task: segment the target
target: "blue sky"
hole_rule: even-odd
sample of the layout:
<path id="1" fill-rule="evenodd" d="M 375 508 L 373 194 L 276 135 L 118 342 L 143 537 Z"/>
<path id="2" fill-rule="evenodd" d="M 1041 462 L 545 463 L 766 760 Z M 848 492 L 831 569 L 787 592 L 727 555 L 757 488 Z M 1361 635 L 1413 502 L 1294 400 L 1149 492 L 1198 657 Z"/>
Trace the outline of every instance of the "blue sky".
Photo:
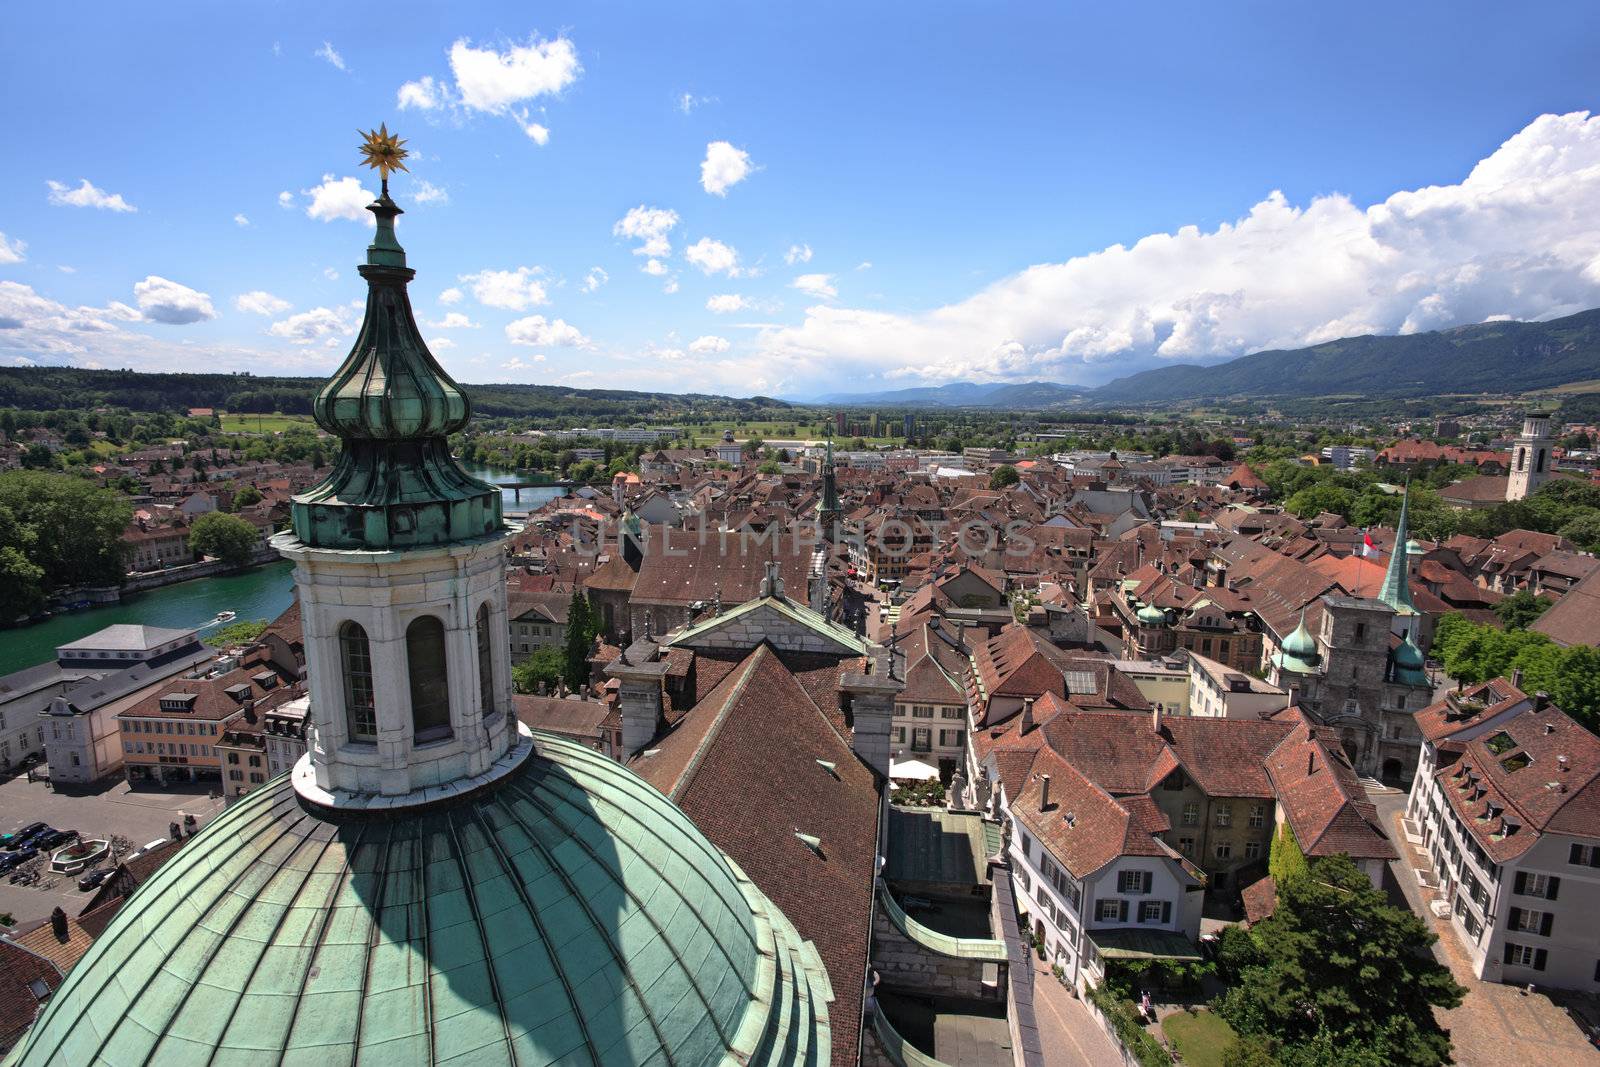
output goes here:
<path id="1" fill-rule="evenodd" d="M 1355 333 L 1428 329 L 1498 316 L 1547 317 L 1600 304 L 1600 133 L 1592 59 L 1600 38 L 1590 5 L 1346 4 L 1290 13 L 1283 5 L 819 4 L 781 11 L 766 4 L 182 4 L 8 7 L 0 19 L 0 87 L 11 104 L 0 198 L 0 361 L 325 374 L 347 353 L 358 312 L 368 176 L 356 166 L 356 129 L 387 122 L 419 155 L 392 185 L 416 278 L 412 300 L 438 358 L 457 378 L 802 396 L 967 379 L 1097 382 L 1168 360 L 1202 361 Z"/>

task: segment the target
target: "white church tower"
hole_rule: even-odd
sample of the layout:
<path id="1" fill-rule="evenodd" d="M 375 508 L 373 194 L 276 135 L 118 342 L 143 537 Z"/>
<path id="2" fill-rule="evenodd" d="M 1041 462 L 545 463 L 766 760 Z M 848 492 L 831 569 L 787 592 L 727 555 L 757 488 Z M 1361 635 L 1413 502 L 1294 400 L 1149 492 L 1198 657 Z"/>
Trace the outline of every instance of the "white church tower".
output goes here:
<path id="1" fill-rule="evenodd" d="M 1534 492 L 1549 479 L 1552 456 L 1552 441 L 1549 434 L 1549 418 L 1547 414 L 1529 412 L 1525 415 L 1521 432 L 1514 445 L 1506 497 L 1507 501 L 1522 500 Z"/>
<path id="2" fill-rule="evenodd" d="M 393 227 L 400 210 L 389 197 L 386 172 L 382 195 L 369 208 L 377 218 L 374 239 L 359 270 L 369 287 L 364 323 L 351 353 L 313 401 L 316 424 L 341 439 L 342 449 L 328 479 L 292 500 L 293 529 L 274 536 L 273 545 L 292 562 L 303 622 L 311 702 L 310 754 L 293 769 L 296 789 L 326 805 L 363 797 L 413 797 L 489 774 L 520 741 L 512 705 L 503 538 L 507 535 L 499 490 L 466 474 L 448 452 L 446 437 L 465 428 L 471 414 L 467 397 L 432 357 L 418 332 L 406 291 L 413 274 Z"/>

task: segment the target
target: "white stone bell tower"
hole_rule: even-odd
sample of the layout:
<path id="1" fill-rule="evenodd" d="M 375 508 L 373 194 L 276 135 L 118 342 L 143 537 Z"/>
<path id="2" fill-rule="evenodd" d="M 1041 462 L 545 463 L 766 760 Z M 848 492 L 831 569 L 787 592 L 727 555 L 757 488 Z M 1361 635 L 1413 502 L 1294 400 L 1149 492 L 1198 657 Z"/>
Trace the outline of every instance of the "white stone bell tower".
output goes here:
<path id="1" fill-rule="evenodd" d="M 1533 493 L 1549 479 L 1552 456 L 1552 441 L 1549 428 L 1550 421 L 1548 415 L 1537 413 L 1527 413 L 1524 418 L 1522 430 L 1513 447 L 1510 472 L 1506 496 L 1507 501 L 1521 500 Z"/>
<path id="2" fill-rule="evenodd" d="M 466 474 L 450 455 L 446 440 L 471 419 L 467 397 L 430 354 L 417 328 L 406 291 L 412 272 L 393 230 L 399 209 L 389 197 L 386 173 L 381 197 L 369 207 L 378 221 L 361 274 L 369 285 L 365 319 L 352 351 L 313 401 L 317 425 L 342 441 L 339 456 L 328 478 L 292 500 L 293 529 L 274 536 L 273 545 L 295 564 L 294 579 L 301 608 L 310 698 L 308 752 L 293 770 L 293 784 L 302 797 L 329 807 L 366 807 L 429 802 L 507 771 L 531 750 L 516 722 L 512 701 L 503 538 L 507 535 L 499 490 Z"/>

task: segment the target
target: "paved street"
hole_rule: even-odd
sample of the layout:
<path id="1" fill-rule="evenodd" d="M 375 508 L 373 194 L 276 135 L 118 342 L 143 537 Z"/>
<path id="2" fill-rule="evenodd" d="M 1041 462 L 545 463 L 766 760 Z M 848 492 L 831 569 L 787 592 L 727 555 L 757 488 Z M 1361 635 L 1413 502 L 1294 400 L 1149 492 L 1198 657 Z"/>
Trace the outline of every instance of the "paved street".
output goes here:
<path id="1" fill-rule="evenodd" d="M 94 792 L 75 795 L 54 792 L 46 781 L 30 783 L 21 775 L 0 783 L 0 833 L 38 820 L 58 828 L 78 831 L 87 837 L 108 838 L 119 834 L 135 848 L 154 839 L 167 837 L 170 823 L 181 819 L 180 813 L 193 814 L 202 825 L 223 807 L 220 799 L 211 799 L 207 788 L 192 792 L 132 790 L 121 780 Z M 0 913 L 10 912 L 20 925 L 47 918 L 57 904 L 74 916 L 91 895 L 77 890 L 75 877 L 58 876 L 55 887 L 48 889 L 13 885 L 0 875 Z M 51 877 L 46 874 L 38 885 L 43 886 Z"/>
<path id="2" fill-rule="evenodd" d="M 1034 1006 L 1040 1041 L 1047 1067 L 1113 1067 L 1123 1062 L 1115 1046 L 1081 1001 L 1071 995 L 1043 962 L 1030 951 L 1029 956 L 1034 968 Z"/>
<path id="3" fill-rule="evenodd" d="M 1459 1007 L 1438 1013 L 1441 1025 L 1451 1032 L 1456 1062 L 1466 1067 L 1499 1067 L 1511 1064 L 1569 1064 L 1600 1063 L 1600 1051 L 1590 1045 L 1567 1011 L 1542 993 L 1524 994 L 1519 987 L 1476 980 L 1447 920 L 1436 919 L 1426 907 L 1433 894 L 1419 887 L 1412 868 L 1427 865 L 1426 855 L 1406 841 L 1400 822 L 1408 796 L 1403 791 L 1371 791 L 1369 782 L 1369 795 L 1402 859 L 1390 864 L 1387 888 L 1392 897 L 1398 893 L 1416 914 L 1421 915 L 1439 937 L 1433 953 L 1469 991 Z"/>

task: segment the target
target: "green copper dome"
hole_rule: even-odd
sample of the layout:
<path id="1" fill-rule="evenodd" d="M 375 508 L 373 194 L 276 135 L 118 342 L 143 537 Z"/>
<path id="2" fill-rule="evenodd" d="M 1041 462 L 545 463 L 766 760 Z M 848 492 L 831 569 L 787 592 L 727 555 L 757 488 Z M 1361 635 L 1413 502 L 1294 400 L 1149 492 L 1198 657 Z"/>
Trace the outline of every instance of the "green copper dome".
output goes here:
<path id="1" fill-rule="evenodd" d="M 521 742 L 536 749 L 506 776 L 471 792 L 428 806 L 337 815 L 302 801 L 284 775 L 230 807 L 139 888 L 56 992 L 9 1062 L 14 1065 L 339 1063 L 426 1064 L 828 1064 L 828 981 L 815 948 L 673 804 L 626 768 L 574 742 L 539 733 Z"/>
<path id="2" fill-rule="evenodd" d="M 1400 644 L 1393 649 L 1391 657 L 1394 668 L 1394 680 L 1411 685 L 1429 685 L 1425 670 L 1425 656 L 1417 645 L 1413 643 L 1408 632 Z"/>
<path id="3" fill-rule="evenodd" d="M 1305 613 L 1302 609 L 1297 627 L 1285 638 L 1280 651 L 1275 658 L 1277 665 L 1280 669 L 1303 674 L 1315 673 L 1320 662 L 1320 653 L 1315 639 L 1305 624 Z"/>
<path id="4" fill-rule="evenodd" d="M 1165 625 L 1168 620 L 1165 613 L 1160 609 L 1152 604 L 1145 604 L 1136 612 L 1136 618 L 1141 625 L 1148 626 L 1156 626 Z"/>
<path id="5" fill-rule="evenodd" d="M 447 435 L 464 429 L 472 412 L 466 395 L 432 357 L 417 328 L 406 289 L 414 275 L 395 236 L 394 220 L 402 211 L 389 197 L 386 192 L 367 208 L 377 217 L 376 233 L 360 272 L 369 285 L 363 327 L 349 355 L 312 402 L 317 425 L 342 439 L 342 450 L 329 478 L 292 501 L 293 532 L 306 545 L 325 548 L 389 550 L 466 540 L 494 533 L 503 525 L 500 490 L 465 473 L 448 453 Z"/>

